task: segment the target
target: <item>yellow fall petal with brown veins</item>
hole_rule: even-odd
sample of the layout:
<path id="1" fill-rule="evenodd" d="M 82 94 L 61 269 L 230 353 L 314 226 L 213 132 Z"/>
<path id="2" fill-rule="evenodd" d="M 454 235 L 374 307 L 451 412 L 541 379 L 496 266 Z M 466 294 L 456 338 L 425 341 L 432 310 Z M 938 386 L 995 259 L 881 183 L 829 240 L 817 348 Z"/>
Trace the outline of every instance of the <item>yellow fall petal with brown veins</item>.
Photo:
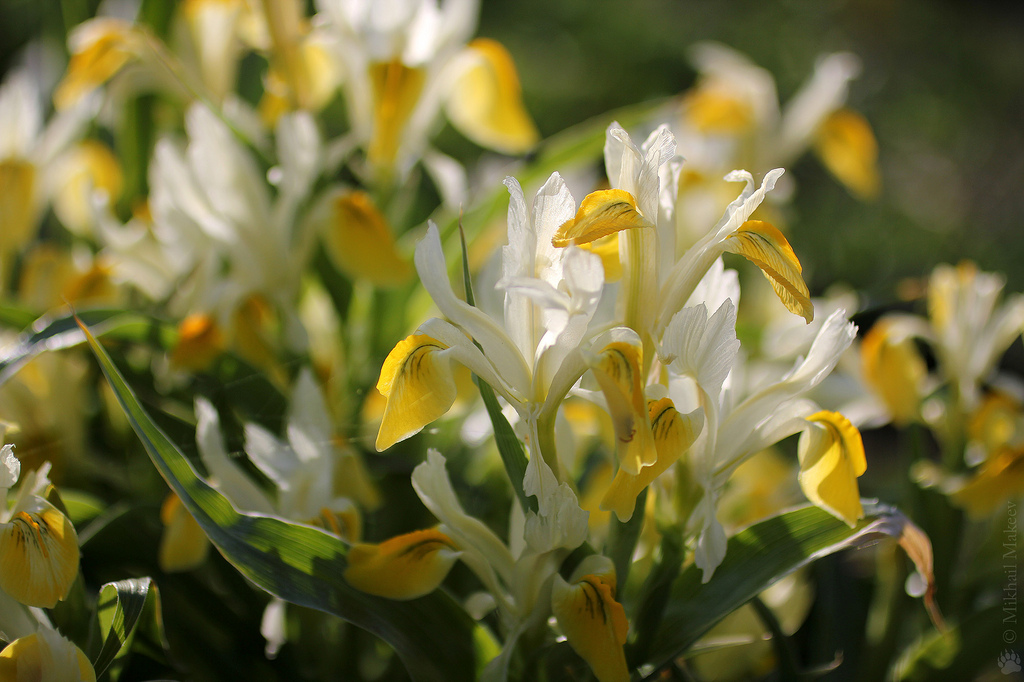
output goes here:
<path id="1" fill-rule="evenodd" d="M 389 169 L 395 161 L 405 126 L 419 100 L 426 78 L 426 72 L 423 68 L 410 67 L 396 59 L 389 62 L 375 62 L 370 65 L 369 72 L 374 97 L 372 137 L 367 152 L 371 165 L 380 169 Z"/>
<path id="2" fill-rule="evenodd" d="M 643 468 L 655 464 L 658 459 L 647 410 L 642 373 L 642 348 L 625 342 L 617 341 L 608 345 L 590 362 L 590 366 L 606 399 L 616 435 L 617 453 L 621 470 L 633 475 L 639 474 Z"/>
<path id="3" fill-rule="evenodd" d="M 816 151 L 830 172 L 860 198 L 868 200 L 877 197 L 881 185 L 877 167 L 878 145 L 870 125 L 862 115 L 849 109 L 840 109 L 828 116 L 818 130 L 815 143 Z"/>
<path id="4" fill-rule="evenodd" d="M 866 461 L 861 436 L 856 427 L 845 417 L 837 412 L 821 411 L 806 418 L 811 426 L 800 436 L 799 447 L 800 466 L 799 483 L 807 498 L 813 503 L 853 527 L 863 514 L 857 482 L 857 478 L 866 471 Z"/>
<path id="5" fill-rule="evenodd" d="M 802 267 L 792 248 L 782 233 L 770 223 L 756 220 L 747 220 L 725 242 L 726 251 L 743 256 L 760 268 L 787 309 L 804 318 L 809 324 L 813 319 L 813 305 L 809 296 L 809 291 L 802 277 Z"/>
<path id="6" fill-rule="evenodd" d="M 447 575 L 459 555 L 453 539 L 435 529 L 416 531 L 395 537 L 379 544 L 357 544 L 352 546 L 347 556 L 348 566 L 344 573 L 345 580 L 355 588 L 370 594 L 396 600 L 407 600 L 426 595 L 438 587 Z"/>
<path id="7" fill-rule="evenodd" d="M 628 622 L 622 605 L 616 601 L 615 588 L 615 575 L 613 570 L 610 575 L 587 574 L 574 584 L 570 585 L 556 575 L 552 589 L 552 611 L 569 644 L 588 664 L 599 682 L 628 682 L 630 677 L 624 654 L 623 646 L 628 635 Z"/>
<path id="8" fill-rule="evenodd" d="M 890 324 L 883 319 L 877 322 L 864 337 L 861 346 L 861 358 L 865 381 L 882 398 L 896 425 L 905 425 L 917 418 L 922 395 L 922 388 L 927 372 L 927 366 L 910 337 L 895 341 L 889 336 Z"/>
<path id="9" fill-rule="evenodd" d="M 399 255 L 385 217 L 374 204 L 372 198 L 365 191 L 358 190 L 342 193 L 334 201 L 332 207 L 332 218 L 325 232 L 325 242 L 326 250 L 332 261 L 340 270 L 354 279 L 363 279 L 381 287 L 394 287 L 403 284 L 411 277 L 412 269 L 408 262 Z"/>
<path id="10" fill-rule="evenodd" d="M 620 189 L 598 190 L 584 197 L 574 218 L 563 223 L 556 231 L 552 239 L 552 245 L 558 248 L 588 243 L 623 230 L 635 228 L 650 228 L 654 225 L 641 215 L 636 206 L 636 200 L 630 193 Z"/>
<path id="11" fill-rule="evenodd" d="M 480 38 L 469 43 L 466 49 L 479 59 L 477 63 L 466 70 L 455 83 L 448 101 L 448 117 L 457 129 L 477 144 L 507 154 L 522 154 L 534 147 L 539 139 L 539 134 L 523 103 L 520 81 L 511 55 L 499 42 L 490 39 Z"/>
<path id="12" fill-rule="evenodd" d="M 181 572 L 191 570 L 204 562 L 210 546 L 209 540 L 201 527 L 187 510 L 177 495 L 169 493 L 161 507 L 160 518 L 164 528 L 161 538 L 158 553 L 158 563 L 164 572 Z"/>
<path id="13" fill-rule="evenodd" d="M 615 512 L 621 523 L 630 520 L 634 512 L 637 496 L 659 476 L 675 463 L 690 447 L 700 433 L 703 423 L 702 418 L 690 414 L 682 416 L 675 408 L 670 398 L 648 402 L 649 416 L 654 443 L 658 459 L 653 465 L 642 468 L 639 474 L 631 474 L 620 468 L 601 502 L 601 509 Z"/>
<path id="14" fill-rule="evenodd" d="M 21 603 L 31 606 L 51 608 L 67 596 L 78 572 L 79 552 L 76 532 L 70 520 L 56 508 L 41 501 L 38 510 L 33 512 L 21 511 L 15 513 L 9 522 L 0 526 L 0 588 Z"/>
<path id="15" fill-rule="evenodd" d="M 376 449 L 381 452 L 394 444 L 417 433 L 426 425 L 445 414 L 453 403 L 457 394 L 457 388 L 448 356 L 438 354 L 448 347 L 428 335 L 414 334 L 399 342 L 384 361 L 377 385 L 378 391 L 388 399 L 376 441 Z"/>

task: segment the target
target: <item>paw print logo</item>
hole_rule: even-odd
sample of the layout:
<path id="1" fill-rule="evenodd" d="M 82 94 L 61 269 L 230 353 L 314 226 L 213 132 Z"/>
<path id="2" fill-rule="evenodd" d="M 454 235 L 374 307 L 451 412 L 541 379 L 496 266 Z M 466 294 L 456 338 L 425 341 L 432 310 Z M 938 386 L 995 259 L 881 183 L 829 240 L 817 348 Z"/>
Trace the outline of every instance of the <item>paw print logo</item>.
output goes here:
<path id="1" fill-rule="evenodd" d="M 1021 657 L 1014 651 L 1008 650 L 1004 650 L 997 660 L 1001 672 L 1005 675 L 1007 675 L 1021 671 Z"/>

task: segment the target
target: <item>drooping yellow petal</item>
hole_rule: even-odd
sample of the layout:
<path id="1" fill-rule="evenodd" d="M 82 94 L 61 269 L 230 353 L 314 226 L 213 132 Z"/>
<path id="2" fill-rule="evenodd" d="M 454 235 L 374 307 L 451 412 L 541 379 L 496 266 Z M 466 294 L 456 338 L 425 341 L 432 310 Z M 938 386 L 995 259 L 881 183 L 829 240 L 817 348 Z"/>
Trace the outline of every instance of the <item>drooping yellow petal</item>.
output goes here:
<path id="1" fill-rule="evenodd" d="M 452 539 L 438 530 L 429 529 L 416 531 L 395 537 L 379 544 L 357 544 L 352 546 L 348 554 L 348 566 L 344 573 L 345 580 L 355 588 L 367 593 L 396 600 L 407 600 L 426 595 L 438 587 L 447 575 L 459 554 Z"/>
<path id="2" fill-rule="evenodd" d="M 808 289 L 802 277 L 802 266 L 784 235 L 775 227 L 769 223 L 756 220 L 749 220 L 744 223 L 725 242 L 725 250 L 743 256 L 760 268 L 787 309 L 804 318 L 809 324 L 813 319 L 813 305 L 810 300 Z"/>
<path id="3" fill-rule="evenodd" d="M 86 140 L 62 157 L 59 165 L 54 210 L 61 223 L 71 231 L 80 235 L 89 234 L 95 221 L 93 203 L 94 193 L 100 192 L 111 202 L 115 202 L 121 195 L 124 179 L 120 163 L 107 145 L 95 140 Z"/>
<path id="4" fill-rule="evenodd" d="M 93 666 L 84 652 L 71 642 L 54 631 L 42 630 L 36 633 L 20 638 L 11 643 L 0 652 L 0 682 L 27 682 L 31 681 L 50 682 L 95 682 L 96 678 Z"/>
<path id="5" fill-rule="evenodd" d="M 815 147 L 818 154 L 829 171 L 861 199 L 872 199 L 878 196 L 880 181 L 877 166 L 878 146 L 870 125 L 862 115 L 849 109 L 840 109 L 829 115 L 822 124 L 817 132 Z"/>
<path id="6" fill-rule="evenodd" d="M 170 361 L 176 367 L 197 372 L 206 370 L 224 350 L 225 342 L 222 332 L 211 315 L 204 313 L 193 313 L 185 318 L 178 326 L 178 339 L 172 351 Z"/>
<path id="7" fill-rule="evenodd" d="M 164 529 L 161 538 L 158 553 L 158 559 L 161 569 L 166 572 L 180 572 L 192 570 L 204 562 L 210 546 L 207 535 L 184 506 L 178 496 L 169 492 L 161 508 L 160 516 Z"/>
<path id="8" fill-rule="evenodd" d="M 264 78 L 264 93 L 259 104 L 260 117 L 268 127 L 274 127 L 281 116 L 301 104 L 301 108 L 312 111 L 319 111 L 329 103 L 336 89 L 340 79 L 337 67 L 325 45 L 308 37 L 302 42 L 298 53 L 303 66 L 304 82 L 304 90 L 294 96 L 285 74 L 277 64 L 271 64 Z"/>
<path id="9" fill-rule="evenodd" d="M 658 460 L 646 403 L 642 373 L 642 347 L 621 341 L 615 341 L 606 346 L 589 364 L 605 397 L 616 434 L 617 453 L 621 470 L 633 475 L 639 474 L 642 468 L 651 466 Z"/>
<path id="10" fill-rule="evenodd" d="M 907 337 L 894 341 L 890 334 L 891 325 L 883 318 L 877 322 L 864 337 L 861 346 L 861 358 L 865 381 L 882 399 L 889 411 L 895 424 L 904 425 L 914 420 L 918 414 L 927 367 L 911 338 Z"/>
<path id="11" fill-rule="evenodd" d="M 21 603 L 31 606 L 50 608 L 67 596 L 78 572 L 79 556 L 77 537 L 73 525 L 65 515 L 48 503 L 39 500 L 35 511 L 18 511 L 9 522 L 0 526 L 0 588 Z"/>
<path id="12" fill-rule="evenodd" d="M 669 398 L 648 402 L 649 416 L 654 443 L 658 459 L 653 465 L 644 467 L 635 476 L 620 468 L 601 502 L 601 509 L 615 512 L 620 521 L 626 522 L 633 516 L 637 495 L 653 481 L 679 460 L 697 438 L 703 425 L 702 417 L 692 415 L 680 415 Z"/>
<path id="13" fill-rule="evenodd" d="M 457 394 L 457 388 L 448 357 L 439 353 L 448 347 L 429 336 L 417 334 L 408 337 L 398 343 L 385 360 L 377 385 L 378 391 L 388 399 L 376 441 L 377 450 L 382 451 L 418 432 L 425 426 L 446 413 L 453 403 Z"/>
<path id="14" fill-rule="evenodd" d="M 381 287 L 395 287 L 407 282 L 413 271 L 408 262 L 397 253 L 394 240 L 385 218 L 365 191 L 357 190 L 341 194 L 333 202 L 331 220 L 325 231 L 325 245 L 327 253 L 338 268 L 354 279 L 363 279 Z"/>
<path id="15" fill-rule="evenodd" d="M 707 134 L 740 134 L 750 129 L 754 120 L 754 113 L 750 104 L 736 97 L 722 88 L 703 85 L 686 94 L 683 100 L 683 111 L 686 122 L 699 132 Z"/>
<path id="16" fill-rule="evenodd" d="M 799 483 L 806 496 L 811 502 L 832 514 L 852 527 L 863 515 L 858 486 L 856 479 L 866 471 L 866 460 L 859 431 L 847 418 L 837 412 L 821 411 L 806 418 L 810 425 L 801 436 L 799 443 L 799 456 L 800 466 Z"/>
<path id="17" fill-rule="evenodd" d="M 519 78 L 512 57 L 501 44 L 491 39 L 479 38 L 469 43 L 467 50 L 478 58 L 477 62 L 466 70 L 454 85 L 447 108 L 449 118 L 455 127 L 477 144 L 508 154 L 521 154 L 531 149 L 539 141 L 539 134 L 523 103 Z"/>
<path id="18" fill-rule="evenodd" d="M 556 247 L 585 244 L 626 229 L 654 227 L 652 223 L 639 213 L 635 198 L 628 192 L 619 189 L 597 190 L 584 198 L 574 218 L 562 224 L 552 238 L 552 245 Z"/>
<path id="19" fill-rule="evenodd" d="M 970 517 L 977 519 L 984 518 L 1004 505 L 1006 501 L 1024 493 L 1024 449 L 1005 448 L 996 455 L 990 458 L 958 489 L 951 494 L 952 501 L 967 512 Z"/>
<path id="20" fill-rule="evenodd" d="M 377 169 L 390 169 L 395 162 L 405 126 L 419 99 L 426 77 L 426 71 L 421 68 L 407 66 L 396 59 L 389 62 L 375 62 L 370 65 L 369 74 L 374 97 L 372 137 L 367 152 L 370 164 Z"/>
<path id="21" fill-rule="evenodd" d="M 75 39 L 66 73 L 54 92 L 54 103 L 57 109 L 69 108 L 84 96 L 110 79 L 138 54 L 143 37 L 129 22 L 110 18 L 97 18 L 79 26 L 73 35 Z"/>
<path id="22" fill-rule="evenodd" d="M 277 331 L 278 320 L 275 310 L 262 294 L 253 294 L 242 301 L 231 316 L 230 343 L 243 359 L 265 371 L 275 383 L 285 387 L 289 382 L 287 374 L 278 357 L 273 340 Z"/>
<path id="23" fill-rule="evenodd" d="M 35 197 L 37 174 L 35 166 L 27 160 L 15 158 L 0 159 L 0 225 L 4 225 L 0 232 L 0 265 L 7 265 L 7 255 L 20 250 L 33 234 L 35 229 L 36 209 Z M 10 273 L 4 273 L 5 279 Z"/>
<path id="24" fill-rule="evenodd" d="M 1006 447 L 1012 447 L 1024 444 L 1024 407 L 1018 399 L 1006 392 L 995 390 L 984 396 L 979 406 L 970 417 L 967 428 L 970 441 L 980 445 L 989 457 Z"/>
<path id="25" fill-rule="evenodd" d="M 556 575 L 552 589 L 552 611 L 569 644 L 588 664 L 599 682 L 626 682 L 630 679 L 623 648 L 628 632 L 628 623 L 623 607 L 615 598 L 615 574 L 613 570 L 609 575 L 587 574 L 571 585 Z"/>

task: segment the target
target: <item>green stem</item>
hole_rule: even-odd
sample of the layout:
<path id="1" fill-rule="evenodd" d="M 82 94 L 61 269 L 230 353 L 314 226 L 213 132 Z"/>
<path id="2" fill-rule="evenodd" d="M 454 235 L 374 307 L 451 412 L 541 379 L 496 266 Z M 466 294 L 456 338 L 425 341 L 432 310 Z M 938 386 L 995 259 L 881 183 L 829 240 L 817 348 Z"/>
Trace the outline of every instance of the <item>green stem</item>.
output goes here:
<path id="1" fill-rule="evenodd" d="M 632 562 L 632 558 L 644 523 L 648 487 L 644 489 L 637 497 L 633 515 L 627 522 L 621 522 L 614 514 L 610 523 L 610 531 L 607 548 L 607 553 L 615 565 L 617 580 L 617 594 L 621 595 L 624 589 Z"/>
<path id="2" fill-rule="evenodd" d="M 762 622 L 772 634 L 771 642 L 778 662 L 780 678 L 786 680 L 797 680 L 802 678 L 795 650 L 789 638 L 784 632 L 774 613 L 759 597 L 757 595 L 749 602 Z"/>

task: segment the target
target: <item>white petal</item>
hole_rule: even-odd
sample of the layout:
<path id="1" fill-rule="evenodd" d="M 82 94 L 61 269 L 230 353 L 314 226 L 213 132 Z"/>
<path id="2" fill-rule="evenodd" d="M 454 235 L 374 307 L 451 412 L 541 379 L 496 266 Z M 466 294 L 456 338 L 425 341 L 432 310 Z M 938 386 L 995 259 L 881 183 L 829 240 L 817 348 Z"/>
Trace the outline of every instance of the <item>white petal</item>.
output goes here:
<path id="1" fill-rule="evenodd" d="M 197 398 L 195 406 L 197 418 L 197 428 L 196 437 L 199 453 L 210 475 L 216 480 L 217 486 L 239 510 L 272 513 L 274 508 L 266 496 L 244 472 L 231 461 L 227 454 L 220 431 L 219 418 L 213 405 L 202 398 Z"/>

